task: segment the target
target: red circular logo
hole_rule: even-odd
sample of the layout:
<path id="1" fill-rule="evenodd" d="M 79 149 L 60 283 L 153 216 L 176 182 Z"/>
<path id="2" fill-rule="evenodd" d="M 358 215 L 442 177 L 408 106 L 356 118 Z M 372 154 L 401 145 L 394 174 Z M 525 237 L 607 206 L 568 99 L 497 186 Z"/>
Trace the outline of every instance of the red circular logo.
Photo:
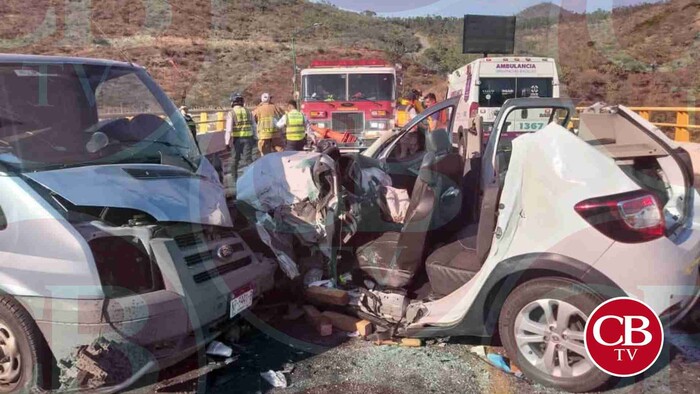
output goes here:
<path id="1" fill-rule="evenodd" d="M 590 360 L 602 371 L 617 377 L 627 377 L 636 375 L 645 371 L 655 363 L 661 352 L 664 340 L 664 334 L 660 319 L 648 305 L 636 299 L 622 297 L 608 300 L 597 307 L 590 316 L 585 327 L 585 348 Z"/>

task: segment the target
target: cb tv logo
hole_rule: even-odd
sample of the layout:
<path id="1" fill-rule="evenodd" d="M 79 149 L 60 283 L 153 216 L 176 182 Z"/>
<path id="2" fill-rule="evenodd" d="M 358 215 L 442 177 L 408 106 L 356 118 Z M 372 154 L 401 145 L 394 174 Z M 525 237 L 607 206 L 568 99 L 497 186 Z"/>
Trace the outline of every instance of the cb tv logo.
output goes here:
<path id="1" fill-rule="evenodd" d="M 644 372 L 654 364 L 660 355 L 664 341 L 664 332 L 659 317 L 647 304 L 635 299 L 623 297 L 606 300 L 592 312 L 585 326 L 585 348 L 590 360 L 602 371 L 617 377 L 628 377 L 637 375 Z"/>

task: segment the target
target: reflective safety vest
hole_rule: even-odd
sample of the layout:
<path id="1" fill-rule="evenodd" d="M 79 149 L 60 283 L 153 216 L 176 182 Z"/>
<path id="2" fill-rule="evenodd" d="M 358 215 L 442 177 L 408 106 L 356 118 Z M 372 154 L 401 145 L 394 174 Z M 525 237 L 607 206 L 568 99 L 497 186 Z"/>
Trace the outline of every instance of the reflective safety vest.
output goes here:
<path id="1" fill-rule="evenodd" d="M 253 132 L 252 125 L 251 114 L 249 110 L 241 106 L 235 106 L 233 109 L 233 114 L 235 118 L 235 124 L 232 129 L 232 137 L 236 138 L 243 137 L 253 137 Z"/>
<path id="2" fill-rule="evenodd" d="M 396 109 L 396 114 L 395 125 L 398 127 L 402 127 L 409 123 L 411 119 L 409 111 L 413 107 L 410 105 L 399 105 Z"/>
<path id="3" fill-rule="evenodd" d="M 278 137 L 279 135 L 275 127 L 275 120 L 273 116 L 265 116 L 259 118 L 257 124 L 258 130 L 258 134 L 260 139 L 270 139 Z"/>
<path id="4" fill-rule="evenodd" d="M 304 116 L 299 110 L 293 110 L 287 113 L 286 128 L 286 139 L 293 141 L 299 141 L 305 139 L 305 120 Z"/>
<path id="5" fill-rule="evenodd" d="M 261 140 L 266 140 L 270 139 L 283 138 L 282 132 L 277 129 L 276 126 L 277 121 L 283 114 L 279 108 L 269 103 L 265 103 L 258 106 L 253 113 L 256 117 L 258 138 Z"/>

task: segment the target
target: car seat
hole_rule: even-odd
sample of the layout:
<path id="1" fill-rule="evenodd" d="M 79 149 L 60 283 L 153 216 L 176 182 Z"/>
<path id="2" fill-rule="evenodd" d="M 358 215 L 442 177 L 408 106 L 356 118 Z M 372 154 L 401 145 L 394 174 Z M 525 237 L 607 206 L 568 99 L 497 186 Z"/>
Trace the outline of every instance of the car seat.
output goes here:
<path id="1" fill-rule="evenodd" d="M 414 186 L 405 220 L 400 232 L 388 231 L 358 247 L 355 254 L 361 270 L 378 284 L 388 288 L 402 288 L 408 285 L 421 267 L 427 252 L 428 233 L 436 231 L 449 220 L 445 220 L 445 214 L 437 212 L 446 207 L 452 210 L 455 205 L 458 213 L 461 206 L 461 197 L 459 186 L 462 171 L 461 160 L 458 154 L 453 151 L 448 133 L 444 130 L 438 130 L 428 134 L 426 141 L 426 153 L 421 164 L 420 170 Z"/>

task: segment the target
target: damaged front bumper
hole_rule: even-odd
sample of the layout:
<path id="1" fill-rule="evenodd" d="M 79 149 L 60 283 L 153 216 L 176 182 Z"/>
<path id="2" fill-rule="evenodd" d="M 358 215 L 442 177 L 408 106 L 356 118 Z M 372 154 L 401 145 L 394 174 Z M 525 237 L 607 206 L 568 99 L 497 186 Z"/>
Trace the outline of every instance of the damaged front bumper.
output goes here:
<path id="1" fill-rule="evenodd" d="M 254 298 L 273 288 L 276 263 L 271 260 L 258 258 L 234 231 L 224 228 L 199 227 L 184 225 L 109 228 L 109 236 L 137 236 L 149 246 L 163 280 L 162 288 L 152 292 L 100 299 L 80 299 L 80 289 L 76 289 L 75 299 L 40 297 L 17 297 L 34 318 L 56 360 L 60 371 L 61 389 L 84 388 L 95 389 L 120 388 L 133 382 L 134 378 L 172 365 L 188 357 L 226 330 L 234 321 L 231 315 L 231 302 L 238 289 L 252 289 Z M 91 358 L 89 349 L 99 343 L 108 344 L 98 358 L 106 362 L 96 362 L 105 374 L 86 371 L 85 362 L 78 361 Z M 88 226 L 96 237 L 106 233 L 96 222 L 78 230 L 89 240 Z"/>

